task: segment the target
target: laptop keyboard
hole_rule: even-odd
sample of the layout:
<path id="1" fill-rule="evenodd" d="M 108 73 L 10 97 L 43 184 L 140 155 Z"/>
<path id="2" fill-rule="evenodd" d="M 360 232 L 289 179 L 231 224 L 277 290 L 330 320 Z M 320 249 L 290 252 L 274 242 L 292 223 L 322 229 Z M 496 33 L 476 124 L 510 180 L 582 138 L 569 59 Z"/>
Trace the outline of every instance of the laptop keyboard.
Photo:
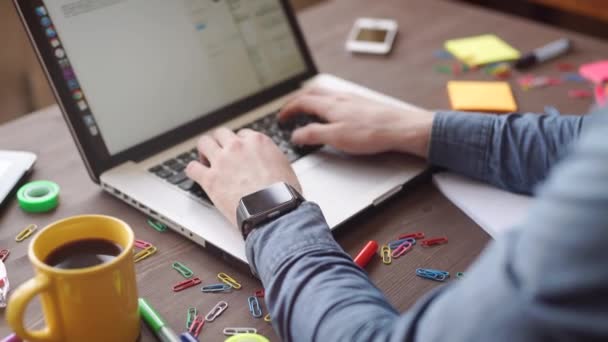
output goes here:
<path id="1" fill-rule="evenodd" d="M 294 145 L 291 141 L 291 133 L 296 129 L 313 122 L 319 122 L 318 118 L 308 115 L 297 115 L 292 119 L 285 123 L 279 123 L 277 119 L 277 112 L 273 112 L 243 127 L 257 131 L 269 136 L 286 156 L 291 163 L 319 149 L 322 146 L 302 146 Z M 190 161 L 199 160 L 197 148 L 196 147 L 150 168 L 148 171 L 183 190 L 189 192 L 195 196 L 208 201 L 210 200 L 204 191 L 199 185 L 188 178 L 185 174 L 184 169 Z"/>

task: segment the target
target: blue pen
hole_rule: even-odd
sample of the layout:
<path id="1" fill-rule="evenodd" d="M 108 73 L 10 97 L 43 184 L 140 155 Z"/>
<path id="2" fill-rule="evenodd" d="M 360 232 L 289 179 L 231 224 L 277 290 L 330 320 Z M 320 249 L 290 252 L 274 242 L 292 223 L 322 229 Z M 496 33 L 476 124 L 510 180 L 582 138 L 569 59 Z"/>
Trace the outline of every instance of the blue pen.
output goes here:
<path id="1" fill-rule="evenodd" d="M 200 342 L 188 332 L 187 332 L 180 334 L 180 341 L 183 342 Z"/>

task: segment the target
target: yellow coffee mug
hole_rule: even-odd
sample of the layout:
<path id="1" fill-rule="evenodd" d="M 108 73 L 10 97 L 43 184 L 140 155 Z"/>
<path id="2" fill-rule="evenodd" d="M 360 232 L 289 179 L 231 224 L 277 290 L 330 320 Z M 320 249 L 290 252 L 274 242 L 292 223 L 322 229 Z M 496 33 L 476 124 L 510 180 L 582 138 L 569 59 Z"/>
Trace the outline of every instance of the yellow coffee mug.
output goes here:
<path id="1" fill-rule="evenodd" d="M 6 314 L 8 323 L 19 337 L 30 342 L 44 341 L 81 342 L 137 341 L 140 331 L 140 319 L 138 313 L 138 298 L 133 257 L 134 234 L 126 223 L 113 217 L 98 215 L 82 215 L 68 218 L 51 224 L 39 232 L 33 239 L 29 247 L 28 256 L 34 267 L 36 275 L 23 284 L 13 292 L 8 304 Z M 73 241 L 96 238 L 111 241 L 122 247 L 121 253 L 113 259 L 105 263 L 81 269 L 58 269 L 42 262 L 57 248 Z M 27 330 L 23 323 L 24 312 L 31 299 L 39 293 L 47 326 L 43 330 L 33 331 Z"/>

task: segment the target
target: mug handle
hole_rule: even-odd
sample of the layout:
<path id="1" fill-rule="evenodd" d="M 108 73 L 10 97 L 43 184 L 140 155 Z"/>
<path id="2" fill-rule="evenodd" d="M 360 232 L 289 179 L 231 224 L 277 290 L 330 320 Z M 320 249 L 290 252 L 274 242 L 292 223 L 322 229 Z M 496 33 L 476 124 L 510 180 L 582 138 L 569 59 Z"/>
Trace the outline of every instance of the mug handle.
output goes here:
<path id="1" fill-rule="evenodd" d="M 16 289 L 11 296 L 8 304 L 6 313 L 8 322 L 16 334 L 20 338 L 28 341 L 37 342 L 58 341 L 57 331 L 51 330 L 48 326 L 43 329 L 34 331 L 30 331 L 25 328 L 23 324 L 23 317 L 27 306 L 34 296 L 47 290 L 50 285 L 50 279 L 45 274 L 37 274 L 35 277 L 30 279 Z"/>

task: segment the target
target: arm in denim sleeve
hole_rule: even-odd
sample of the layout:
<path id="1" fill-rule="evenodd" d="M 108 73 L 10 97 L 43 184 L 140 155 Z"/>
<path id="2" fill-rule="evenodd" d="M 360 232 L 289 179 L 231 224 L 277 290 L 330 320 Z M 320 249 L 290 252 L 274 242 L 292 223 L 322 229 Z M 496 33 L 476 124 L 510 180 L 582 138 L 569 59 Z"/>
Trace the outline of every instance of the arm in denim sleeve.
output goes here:
<path id="1" fill-rule="evenodd" d="M 579 116 L 524 114 L 497 115 L 455 112 L 438 112 L 433 123 L 429 152 L 429 161 L 433 164 L 514 192 L 532 193 L 535 185 L 545 179 L 551 167 L 565 156 L 571 144 L 578 137 L 584 118 Z"/>
<path id="2" fill-rule="evenodd" d="M 284 341 L 452 341 L 457 342 L 496 341 L 608 341 L 608 268 L 604 266 L 608 257 L 608 145 L 605 140 L 608 133 L 608 118 L 603 123 L 595 124 L 584 137 L 569 160 L 558 166 L 541 191 L 528 217 L 522 225 L 488 247 L 462 280 L 452 281 L 423 298 L 410 310 L 401 316 L 391 307 L 382 294 L 333 239 L 319 208 L 314 203 L 305 203 L 296 210 L 252 232 L 246 240 L 247 256 L 253 270 L 258 273 L 266 290 L 266 301 L 275 329 Z"/>

